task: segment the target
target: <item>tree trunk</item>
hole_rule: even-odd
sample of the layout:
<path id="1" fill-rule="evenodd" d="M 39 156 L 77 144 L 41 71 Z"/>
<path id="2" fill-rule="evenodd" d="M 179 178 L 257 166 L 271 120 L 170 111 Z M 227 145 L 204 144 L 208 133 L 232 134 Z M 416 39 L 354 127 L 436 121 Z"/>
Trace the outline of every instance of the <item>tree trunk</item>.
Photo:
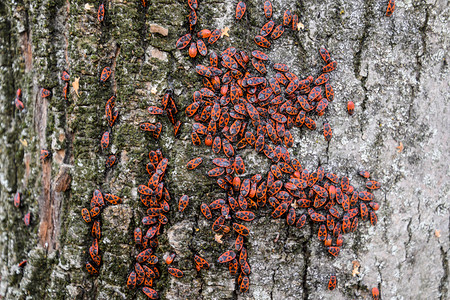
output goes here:
<path id="1" fill-rule="evenodd" d="M 186 116 L 185 109 L 192 101 L 193 92 L 202 86 L 200 77 L 194 72 L 197 64 L 209 64 L 206 58 L 189 59 L 186 49 L 179 51 L 175 46 L 177 39 L 188 31 L 187 18 L 189 8 L 186 1 L 148 1 L 145 9 L 139 0 L 105 0 L 105 20 L 100 24 L 97 18 L 98 1 L 68 0 L 7 0 L 0 3 L 0 289 L 0 297 L 7 299 L 145 299 L 140 289 L 127 289 L 127 279 L 139 250 L 133 241 L 133 229 L 141 224 L 146 209 L 139 199 L 136 187 L 150 180 L 145 168 L 149 151 L 159 149 L 168 160 L 165 182 L 171 196 L 169 222 L 163 228 L 156 253 L 161 276 L 153 285 L 163 299 L 370 299 L 373 286 L 379 288 L 382 299 L 449 299 L 449 265 L 449 98 L 449 1 L 399 1 L 392 17 L 385 17 L 387 1 L 331 0 L 273 1 L 274 20 L 279 24 L 286 8 L 298 15 L 305 28 L 298 31 L 288 30 L 267 49 L 258 48 L 252 40 L 266 20 L 263 13 L 263 1 L 246 1 L 247 10 L 242 20 L 235 20 L 236 1 L 199 1 L 197 29 L 229 28 L 229 35 L 208 47 L 218 53 L 231 46 L 251 52 L 254 48 L 267 52 L 272 63 L 286 63 L 298 77 L 317 76 L 323 65 L 317 49 L 324 45 L 339 65 L 330 78 L 336 94 L 324 116 L 316 118 L 317 131 L 294 127 L 291 131 L 295 140 L 289 155 L 298 158 L 304 168 L 315 171 L 319 165 L 340 176 L 348 176 L 356 189 L 364 189 L 364 180 L 357 174 L 360 169 L 369 170 L 372 178 L 382 183 L 382 188 L 373 192 L 379 205 L 377 226 L 361 222 L 357 231 L 346 235 L 339 257 L 333 258 L 317 238 L 318 226 L 309 222 L 302 229 L 287 226 L 283 219 L 272 219 L 269 207 L 257 209 L 255 221 L 247 223 L 251 233 L 246 241 L 251 269 L 249 291 L 243 294 L 226 266 L 215 262 L 222 253 L 234 247 L 233 234 L 217 237 L 211 230 L 211 223 L 200 212 L 200 205 L 227 196 L 207 174 L 216 155 L 206 146 L 193 146 L 190 136 L 193 119 Z M 81 208 L 88 207 L 95 189 L 120 196 L 123 204 L 107 206 L 101 213 L 102 237 L 99 242 L 102 260 L 98 276 L 89 275 L 85 267 L 92 241 L 91 228 L 81 217 Z M 147 106 L 160 104 L 166 89 L 171 89 L 183 124 L 177 139 L 168 118 L 148 115 Z M 266 177 L 270 164 L 266 157 L 247 147 L 238 153 L 244 158 L 247 177 L 259 173 Z M 119 116 L 111 131 L 110 145 L 105 152 L 99 140 L 108 128 L 104 111 L 105 103 L 113 94 L 117 95 L 116 106 Z M 147 121 L 163 123 L 163 130 L 158 141 L 139 129 L 139 124 Z M 163 259 L 170 252 L 177 252 L 174 265 L 185 272 L 180 280 L 169 275 Z M 199 254 L 211 263 L 209 270 L 195 271 L 193 254 Z M 63 69 L 70 74 L 68 101 L 62 97 L 64 82 L 60 79 Z M 325 120 L 333 126 L 333 137 L 329 143 L 324 140 L 321 128 Z M 193 172 L 186 168 L 186 162 L 195 157 L 203 157 L 203 164 Z M 189 205 L 183 213 L 177 211 L 178 200 L 184 193 L 190 197 Z M 107 66 L 112 68 L 111 78 L 105 84 L 99 81 L 101 70 Z M 14 106 L 15 93 L 20 87 L 25 110 L 21 111 Z M 337 274 L 338 284 L 334 291 L 326 290 L 330 273 Z M 111 168 L 104 168 L 108 154 L 115 154 L 119 161 Z M 40 149 L 50 149 L 52 158 L 40 162 Z M 355 114 L 349 117 L 346 107 L 348 100 L 355 102 Z M 18 191 L 22 196 L 21 207 L 15 208 L 12 200 Z M 41 88 L 52 90 L 52 97 L 41 98 Z M 31 211 L 31 223 L 26 227 L 22 218 Z M 17 265 L 24 260 L 28 263 L 22 268 Z"/>

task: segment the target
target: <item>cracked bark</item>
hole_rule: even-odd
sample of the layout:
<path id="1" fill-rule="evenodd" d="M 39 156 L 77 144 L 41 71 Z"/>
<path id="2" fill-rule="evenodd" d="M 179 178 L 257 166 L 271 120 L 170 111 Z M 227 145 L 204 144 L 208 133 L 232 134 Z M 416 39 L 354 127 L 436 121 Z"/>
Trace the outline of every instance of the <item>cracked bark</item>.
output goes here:
<path id="1" fill-rule="evenodd" d="M 358 233 L 346 236 L 339 258 L 331 259 L 317 241 L 314 226 L 307 226 L 302 230 L 286 229 L 286 224 L 269 219 L 270 209 L 264 208 L 250 227 L 252 233 L 248 239 L 249 261 L 252 268 L 250 291 L 245 296 L 236 291 L 236 281 L 227 274 L 226 268 L 215 264 L 217 257 L 231 246 L 233 241 L 224 237 L 224 244 L 215 243 L 209 224 L 199 214 L 199 205 L 224 196 L 205 174 L 212 154 L 203 147 L 191 147 L 189 135 L 191 121 L 182 113 L 177 114 L 184 123 L 179 140 L 172 137 L 171 125 L 164 121 L 162 138 L 157 143 L 137 130 L 137 124 L 150 119 L 145 109 L 150 105 L 157 105 L 165 89 L 172 88 L 180 112 L 191 102 L 192 91 L 201 85 L 192 68 L 202 60 L 188 60 L 185 53 L 174 49 L 175 40 L 186 31 L 186 1 L 153 1 L 145 11 L 138 1 L 106 1 L 106 25 L 99 25 L 96 19 L 97 3 L 75 0 L 10 0 L 0 3 L 0 270 L 0 296 L 6 299 L 42 298 L 63 299 L 142 299 L 142 295 L 126 288 L 125 281 L 136 250 L 132 243 L 132 229 L 139 225 L 144 212 L 137 200 L 136 187 L 148 180 L 144 166 L 149 151 L 160 147 L 170 162 L 166 181 L 175 204 L 182 194 L 190 195 L 191 203 L 183 215 L 172 211 L 157 253 L 160 257 L 176 249 L 178 254 L 176 262 L 186 271 L 183 280 L 172 280 L 164 272 L 156 287 L 164 299 L 178 299 L 365 299 L 376 285 L 384 299 L 448 299 L 449 230 L 448 135 L 450 127 L 445 114 L 448 110 L 448 45 L 450 34 L 445 22 L 450 15 L 448 1 L 399 2 L 392 18 L 384 17 L 385 1 L 272 1 L 277 22 L 286 7 L 298 14 L 306 30 L 295 34 L 288 31 L 266 52 L 273 62 L 287 63 L 296 74 L 314 76 L 320 65 L 317 49 L 324 44 L 340 64 L 331 81 L 337 95 L 324 117 L 333 127 L 333 139 L 327 144 L 320 131 L 293 130 L 295 141 L 291 154 L 299 158 L 304 168 L 313 169 L 320 165 L 340 175 L 347 175 L 358 189 L 365 184 L 355 173 L 360 169 L 368 169 L 384 187 L 374 195 L 381 205 L 378 224 L 374 229 L 363 222 Z M 211 47 L 218 53 L 230 45 L 250 51 L 254 49 L 253 36 L 265 22 L 260 1 L 247 1 L 247 14 L 239 23 L 234 20 L 235 1 L 200 1 L 199 13 L 200 28 L 230 27 L 230 35 Z M 83 268 L 91 238 L 80 216 L 81 208 L 87 206 L 95 188 L 116 193 L 124 199 L 124 204 L 104 212 L 101 248 L 104 262 L 98 278 L 89 277 Z M 104 171 L 105 156 L 98 146 L 101 135 L 107 128 L 103 115 L 105 100 L 116 93 L 119 119 L 113 130 L 111 152 L 118 156 L 119 162 L 112 170 Z M 267 160 L 249 151 L 242 154 L 254 163 L 246 163 L 247 173 L 267 170 Z M 62 82 L 58 79 L 63 68 L 71 74 L 71 94 L 67 103 L 61 98 Z M 211 262 L 211 269 L 197 274 L 193 269 L 192 256 L 196 252 Z M 110 84 L 99 86 L 98 74 L 106 64 L 114 70 Z M 192 156 L 203 156 L 204 164 L 198 171 L 188 172 L 184 166 Z M 12 104 L 17 87 L 22 89 L 26 112 L 19 113 Z M 52 162 L 41 164 L 38 158 L 40 148 L 50 148 L 54 155 Z M 332 270 L 338 275 L 338 288 L 331 293 L 325 289 Z M 23 206 L 18 210 L 11 204 L 15 191 L 23 192 Z M 40 87 L 52 88 L 53 98 L 45 101 L 39 97 Z M 152 23 L 168 29 L 167 36 L 147 30 Z M 345 109 L 348 99 L 356 103 L 355 115 L 349 118 Z M 355 259 L 361 264 L 359 276 L 351 277 L 351 263 Z M 21 218 L 30 210 L 33 216 L 32 226 L 26 229 Z M 72 89 L 73 78 L 80 79 L 79 96 Z M 22 273 L 16 265 L 24 258 L 29 261 Z M 406 146 L 401 153 L 396 148 L 400 141 Z M 281 236 L 277 243 L 272 239 L 278 231 Z"/>

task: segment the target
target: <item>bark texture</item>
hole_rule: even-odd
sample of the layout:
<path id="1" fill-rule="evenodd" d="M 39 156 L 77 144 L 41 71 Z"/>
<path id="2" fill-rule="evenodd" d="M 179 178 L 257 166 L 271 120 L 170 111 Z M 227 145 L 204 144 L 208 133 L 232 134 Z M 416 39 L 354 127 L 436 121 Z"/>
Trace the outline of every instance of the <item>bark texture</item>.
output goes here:
<path id="1" fill-rule="evenodd" d="M 339 64 L 331 79 L 336 96 L 327 113 L 317 121 L 327 120 L 333 127 L 333 138 L 328 145 L 320 131 L 293 130 L 295 142 L 291 152 L 307 169 L 315 169 L 320 165 L 341 176 L 348 176 L 357 189 L 365 185 L 356 172 L 366 168 L 383 186 L 374 195 L 381 205 L 377 227 L 363 223 L 357 233 L 347 235 L 339 257 L 332 260 L 317 239 L 316 230 L 309 225 L 300 230 L 287 227 L 284 221 L 270 219 L 268 208 L 260 211 L 257 220 L 251 223 L 248 250 L 252 269 L 250 289 L 246 295 L 236 292 L 236 283 L 225 267 L 215 263 L 218 256 L 231 248 L 231 240 L 224 237 L 223 244 L 216 242 L 209 223 L 199 213 L 200 203 L 224 197 L 215 182 L 206 176 L 213 153 L 204 146 L 194 148 L 189 136 L 192 121 L 183 112 L 202 82 L 194 71 L 195 62 L 189 59 L 186 51 L 175 50 L 175 41 L 187 31 L 187 1 L 149 1 L 145 11 L 138 0 L 105 0 L 106 18 L 103 26 L 97 22 L 98 1 L 74 0 L 5 0 L 0 5 L 0 299 L 145 299 L 142 293 L 126 289 L 126 278 L 137 253 L 131 234 L 145 213 L 137 194 L 137 186 L 149 180 L 145 168 L 150 150 L 161 149 L 169 163 L 166 179 L 172 198 L 171 208 L 183 193 L 190 196 L 190 206 L 181 214 L 172 209 L 156 254 L 161 258 L 172 250 L 178 254 L 176 264 L 186 273 L 183 279 L 175 279 L 163 271 L 155 286 L 163 299 L 368 299 L 372 287 L 379 287 L 382 299 L 449 299 L 449 129 L 449 0 L 398 1 L 393 17 L 384 17 L 387 1 L 331 0 L 273 1 L 275 19 L 280 20 L 285 9 L 297 13 L 305 29 L 295 33 L 288 31 L 266 51 L 272 61 L 286 63 L 298 76 L 316 75 L 322 64 L 317 48 L 324 44 Z M 247 11 L 243 20 L 236 22 L 234 12 L 237 1 L 205 0 L 198 3 L 199 28 L 230 28 L 229 35 L 210 47 L 219 53 L 230 46 L 251 51 L 256 48 L 253 38 L 265 22 L 261 1 L 246 1 Z M 103 262 L 98 278 L 89 276 L 84 268 L 91 240 L 89 229 L 80 216 L 81 208 L 87 207 L 95 188 L 121 196 L 124 204 L 108 207 L 102 214 L 102 238 L 100 244 Z M 178 140 L 173 137 L 171 124 L 164 118 L 161 139 L 157 142 L 138 128 L 138 123 L 152 119 L 145 108 L 158 104 L 167 88 L 173 89 L 183 125 Z M 107 126 L 104 114 L 105 101 L 115 92 L 120 116 L 112 131 L 110 151 L 120 159 L 112 170 L 105 171 L 106 153 L 101 152 L 100 139 Z M 269 163 L 265 157 L 248 150 L 240 154 L 245 158 L 247 174 L 266 173 Z M 69 102 L 63 101 L 60 74 L 64 68 L 71 74 Z M 212 264 L 210 270 L 196 273 L 191 257 L 198 252 Z M 19 113 L 12 102 L 17 88 L 22 88 L 25 110 Z M 202 156 L 205 162 L 198 170 L 188 171 L 184 164 L 195 156 Z M 107 84 L 99 84 L 100 71 L 110 65 L 114 73 Z M 331 272 L 338 276 L 338 288 L 331 292 L 325 289 Z M 39 162 L 39 150 L 45 148 L 53 151 L 52 161 Z M 17 191 L 24 195 L 21 209 L 13 207 L 13 197 Z M 48 100 L 40 97 L 41 87 L 52 88 L 53 97 Z M 356 103 L 355 115 L 349 116 L 345 110 L 348 99 Z M 29 210 L 32 215 L 31 225 L 26 227 L 22 219 Z M 360 263 L 359 274 L 352 276 L 352 260 Z M 17 264 L 25 258 L 29 262 L 22 271 Z M 78 92 L 72 86 L 78 79 Z"/>

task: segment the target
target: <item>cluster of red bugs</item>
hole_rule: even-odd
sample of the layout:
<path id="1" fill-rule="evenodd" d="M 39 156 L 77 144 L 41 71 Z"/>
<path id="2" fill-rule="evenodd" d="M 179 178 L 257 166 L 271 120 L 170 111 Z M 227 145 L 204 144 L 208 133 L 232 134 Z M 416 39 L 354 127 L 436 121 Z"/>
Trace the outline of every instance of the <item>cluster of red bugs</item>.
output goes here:
<path id="1" fill-rule="evenodd" d="M 192 38 L 196 36 L 194 30 L 198 20 L 196 12 L 196 9 L 198 9 L 198 4 L 197 0 L 188 0 L 188 4 L 191 11 L 188 17 L 190 33 L 185 34 L 178 39 L 176 46 L 179 50 L 186 48 L 190 44 L 188 52 L 190 57 L 195 58 L 198 52 L 202 56 L 206 56 L 208 51 L 206 45 L 205 40 L 211 45 L 215 43 L 221 36 L 222 32 L 219 28 L 212 31 L 208 29 L 204 29 L 197 32 L 197 40 L 192 42 Z"/>
<path id="2" fill-rule="evenodd" d="M 147 109 L 150 115 L 166 115 L 173 126 L 174 132 L 174 136 L 176 137 L 178 133 L 181 126 L 181 121 L 176 119 L 176 115 L 178 112 L 176 105 L 172 97 L 172 91 L 167 91 L 164 95 L 162 101 L 162 108 L 155 106 L 151 106 Z M 154 123 L 146 122 L 140 124 L 140 129 L 143 131 L 151 132 L 153 137 L 158 140 L 162 130 L 162 125 L 160 122 Z"/>
<path id="3" fill-rule="evenodd" d="M 158 299 L 158 294 L 153 288 L 153 280 L 159 278 L 160 274 L 156 265 L 159 261 L 158 257 L 154 254 L 159 244 L 158 237 L 163 232 L 163 226 L 168 223 L 168 219 L 165 215 L 170 209 L 169 202 L 171 198 L 168 190 L 163 180 L 165 175 L 168 164 L 168 159 L 163 157 L 162 152 L 159 150 L 149 152 L 149 158 L 150 162 L 145 166 L 150 178 L 147 185 L 139 185 L 138 190 L 141 202 L 147 209 L 147 215 L 142 218 L 142 226 L 149 226 L 144 235 L 144 230 L 139 227 L 134 229 L 134 240 L 139 252 L 136 257 L 133 269 L 128 275 L 127 286 L 131 289 L 141 287 L 142 292 L 151 299 Z M 168 267 L 167 271 L 174 277 L 183 277 L 183 271 L 173 267 Z M 176 255 L 174 253 L 167 257 L 166 262 L 169 266 L 173 261 Z"/>
<path id="4" fill-rule="evenodd" d="M 86 208 L 82 208 L 81 213 L 83 220 L 88 224 L 92 223 L 91 234 L 93 238 L 92 244 L 89 248 L 89 260 L 86 262 L 85 267 L 89 274 L 98 276 L 101 263 L 101 255 L 99 247 L 99 242 L 101 238 L 101 213 L 103 209 L 109 205 L 118 205 L 123 201 L 119 196 L 112 194 L 102 194 L 101 190 L 96 189 L 93 193 L 93 196 L 90 201 L 90 209 Z M 106 102 L 105 107 L 105 116 L 108 128 L 103 134 L 100 143 L 101 148 L 104 152 L 109 148 L 110 140 L 110 133 L 117 119 L 119 112 L 115 108 L 116 95 L 112 95 Z M 106 83 L 111 75 L 111 71 L 110 67 L 104 67 L 100 75 L 100 84 Z M 106 158 L 105 167 L 111 169 L 117 160 L 115 155 L 111 154 Z M 104 4 L 101 3 L 98 10 L 98 20 L 100 23 L 104 21 L 105 11 Z"/>
<path id="5" fill-rule="evenodd" d="M 263 25 L 260 30 L 259 35 L 254 36 L 254 40 L 257 45 L 264 48 L 268 48 L 272 45 L 269 39 L 275 40 L 281 37 L 285 30 L 285 29 L 290 27 L 295 31 L 299 30 L 298 25 L 299 24 L 298 19 L 299 21 L 298 15 L 294 14 L 289 10 L 286 10 L 283 15 L 283 19 L 282 23 L 276 26 L 274 21 L 272 20 L 273 10 L 272 5 L 270 1 L 265 1 L 263 6 L 264 10 L 264 15 L 269 21 Z M 242 1 L 237 4 L 236 9 L 236 19 L 239 20 L 244 16 L 246 9 L 246 4 Z"/>
<path id="6" fill-rule="evenodd" d="M 116 205 L 122 202 L 121 198 L 115 195 L 111 194 L 105 194 L 104 196 L 100 190 L 96 189 L 93 193 L 93 197 L 90 201 L 90 209 L 84 208 L 80 211 L 83 219 L 87 224 L 92 223 L 91 234 L 93 238 L 92 244 L 89 249 L 90 261 L 87 261 L 85 266 L 88 272 L 92 275 L 98 275 L 98 270 L 101 264 L 101 257 L 99 248 L 98 244 L 101 237 L 101 225 L 100 221 L 101 211 L 108 205 Z"/>
<path id="7" fill-rule="evenodd" d="M 314 173 L 303 168 L 298 160 L 290 156 L 288 149 L 294 144 L 290 129 L 295 126 L 299 128 L 304 125 L 312 131 L 317 127 L 312 115 L 323 116 L 335 93 L 329 81 L 331 72 L 338 66 L 324 47 L 320 48 L 319 53 L 326 64 L 316 78 L 312 76 L 301 79 L 289 70 L 288 65 L 270 62 L 268 55 L 259 50 L 252 51 L 252 66 L 256 72 L 250 70 L 248 53 L 230 46 L 218 56 L 213 50 L 209 55 L 209 66 L 198 64 L 195 71 L 202 77 L 204 87 L 193 93 L 193 102 L 185 110 L 187 116 L 195 119 L 190 137 L 194 145 L 201 145 L 204 136 L 204 145 L 211 147 L 215 154 L 223 153 L 226 157 L 212 159 L 214 167 L 207 172 L 227 194 L 226 199 L 217 199 L 208 204 L 201 203 L 201 211 L 205 218 L 213 220 L 212 228 L 214 232 L 223 234 L 236 233 L 234 249 L 225 252 L 217 259 L 218 263 L 227 263 L 231 276 L 239 275 L 237 280 L 241 293 L 249 290 L 251 268 L 248 262 L 245 241 L 251 230 L 241 222 L 250 222 L 256 218 L 255 210 L 269 204 L 273 210 L 271 216 L 276 219 L 284 217 L 288 225 L 302 228 L 309 219 L 318 227 L 318 238 L 332 256 L 337 257 L 343 242 L 343 235 L 357 230 L 359 217 L 364 221 L 370 220 L 372 225 L 376 225 L 379 205 L 370 191 L 356 191 L 346 176 L 341 178 L 320 166 Z M 265 178 L 258 173 L 251 177 L 241 178 L 245 171 L 244 160 L 234 152 L 248 147 L 262 153 L 273 162 Z M 269 48 L 271 43 L 266 37 L 270 36 L 273 41 L 281 36 L 286 26 L 292 25 L 293 30 L 298 30 L 298 17 L 287 10 L 283 17 L 283 23 L 276 27 L 272 19 L 264 25 L 254 40 L 257 46 Z M 191 43 L 192 34 L 186 34 L 176 41 L 177 49 L 183 49 Z M 245 2 L 239 2 L 236 7 L 236 19 L 240 20 L 244 15 L 246 8 Z M 332 135 L 331 125 L 324 121 L 323 132 L 326 141 L 330 142 Z M 187 169 L 196 169 L 204 160 L 198 156 L 187 163 Z M 272 6 L 269 0 L 264 2 L 264 13 L 269 20 L 272 16 Z M 368 180 L 365 187 L 370 190 L 381 188 L 375 180 Z M 188 55 L 193 58 L 200 48 L 197 43 L 192 43 Z M 189 19 L 190 29 L 193 30 L 192 15 L 196 16 L 192 1 L 188 1 L 191 12 Z M 328 284 L 330 291 L 337 286 L 337 278 L 333 273 Z M 178 204 L 181 212 L 188 204 L 188 198 L 183 196 Z M 272 66 L 275 76 L 266 79 L 267 66 Z M 347 105 L 349 115 L 354 114 L 354 103 L 350 100 Z M 368 179 L 369 173 L 361 170 L 360 175 Z M 202 32 L 209 32 L 201 29 L 199 38 L 207 38 Z M 206 56 L 206 48 L 201 56 Z"/>

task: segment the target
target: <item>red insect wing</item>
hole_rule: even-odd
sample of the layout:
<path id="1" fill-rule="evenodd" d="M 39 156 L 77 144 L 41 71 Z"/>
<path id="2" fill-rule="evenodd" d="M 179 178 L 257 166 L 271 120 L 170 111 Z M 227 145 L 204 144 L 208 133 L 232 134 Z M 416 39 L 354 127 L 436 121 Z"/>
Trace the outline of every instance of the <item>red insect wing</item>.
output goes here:
<path id="1" fill-rule="evenodd" d="M 70 76 L 67 71 L 64 70 L 62 73 L 61 78 L 61 80 L 66 81 L 70 81 Z"/>
<path id="2" fill-rule="evenodd" d="M 94 275 L 98 275 L 98 271 L 91 263 L 87 262 L 86 265 L 85 264 L 87 270 L 89 274 Z"/>
<path id="3" fill-rule="evenodd" d="M 287 215 L 287 223 L 288 225 L 293 226 L 295 224 L 296 218 L 296 213 L 294 208 L 292 207 L 290 207 Z"/>

